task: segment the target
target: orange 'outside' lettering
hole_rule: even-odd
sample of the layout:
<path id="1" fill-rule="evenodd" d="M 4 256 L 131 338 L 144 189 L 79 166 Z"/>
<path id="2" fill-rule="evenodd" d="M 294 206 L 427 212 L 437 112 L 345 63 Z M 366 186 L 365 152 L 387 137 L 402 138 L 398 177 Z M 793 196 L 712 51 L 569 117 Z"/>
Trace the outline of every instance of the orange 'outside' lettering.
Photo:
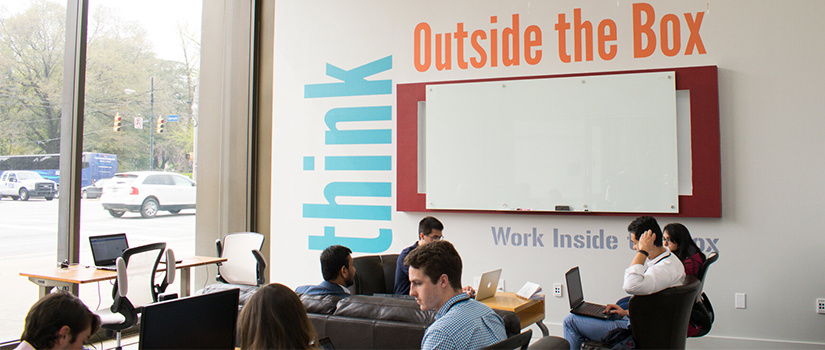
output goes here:
<path id="1" fill-rule="evenodd" d="M 431 29 L 427 23 L 421 21 L 415 28 L 414 32 L 415 36 L 414 43 L 414 57 L 415 55 L 414 63 L 416 70 L 420 72 L 424 72 L 429 69 L 431 62 L 431 43 L 430 39 Z M 423 56 L 421 51 L 422 45 L 421 41 L 423 36 L 424 40 L 424 51 Z"/>
<path id="2" fill-rule="evenodd" d="M 436 55 L 435 65 L 436 69 L 440 71 L 445 69 L 450 70 L 451 68 L 451 33 L 446 33 L 444 34 L 435 34 L 435 57 Z M 442 43 L 442 35 L 443 37 L 443 46 Z"/>
<path id="3" fill-rule="evenodd" d="M 525 30 L 525 36 L 524 55 L 526 63 L 533 65 L 537 64 L 541 61 L 542 55 L 542 49 L 536 49 L 535 54 L 536 55 L 532 55 L 532 49 L 535 45 L 541 47 L 542 43 L 541 29 L 535 25 L 530 25 Z"/>
<path id="4" fill-rule="evenodd" d="M 634 58 L 638 58 L 649 57 L 655 51 L 656 43 L 656 36 L 654 32 L 651 28 L 655 20 L 653 7 L 651 5 L 644 3 L 634 3 L 632 6 Z M 642 24 L 641 16 L 644 11 L 646 21 Z M 643 35 L 646 40 L 647 46 L 643 48 Z"/>
<path id="5" fill-rule="evenodd" d="M 463 27 L 464 23 L 457 23 L 457 29 L 455 35 L 457 46 L 457 65 L 462 69 L 468 69 L 468 64 L 464 57 L 464 39 L 467 38 L 467 33 Z"/>
<path id="6" fill-rule="evenodd" d="M 503 55 L 502 59 L 505 66 L 519 65 L 520 46 L 519 41 L 520 36 L 519 25 L 519 14 L 512 14 L 512 27 L 505 27 L 502 31 L 502 51 Z"/>
<path id="7" fill-rule="evenodd" d="M 486 33 L 482 30 L 475 30 L 471 36 L 471 42 L 472 46 L 479 55 L 477 60 L 475 56 L 470 58 L 470 62 L 474 68 L 481 68 L 485 65 L 487 60 L 487 56 L 486 52 L 482 46 L 479 42 L 479 40 L 486 40 Z"/>

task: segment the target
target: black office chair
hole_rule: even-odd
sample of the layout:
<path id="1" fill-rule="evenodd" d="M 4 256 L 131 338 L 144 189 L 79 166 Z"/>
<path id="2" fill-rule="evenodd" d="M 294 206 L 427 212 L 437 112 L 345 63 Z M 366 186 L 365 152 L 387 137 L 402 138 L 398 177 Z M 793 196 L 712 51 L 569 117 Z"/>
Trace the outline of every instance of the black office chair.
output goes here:
<path id="1" fill-rule="evenodd" d="M 357 257 L 353 259 L 353 265 L 357 271 L 353 284 L 349 289 L 353 294 L 362 295 L 372 295 L 377 293 L 384 294 L 393 294 L 394 290 L 395 274 L 396 264 L 399 254 L 387 254 L 383 255 L 370 255 Z"/>
<path id="2" fill-rule="evenodd" d="M 653 294 L 633 296 L 629 302 L 629 317 L 636 349 L 684 349 L 686 344 L 687 330 L 692 307 L 700 288 L 700 282 L 695 276 L 687 276 L 684 285 L 672 287 Z"/>
<path id="3" fill-rule="evenodd" d="M 528 349 L 533 350 L 568 350 L 570 347 L 569 342 L 565 339 L 561 337 L 555 336 L 546 336 L 541 338 L 537 341 L 528 347 Z"/>
<path id="4" fill-rule="evenodd" d="M 528 330 L 522 333 L 513 336 L 499 342 L 482 348 L 482 349 L 487 350 L 510 350 L 517 349 L 526 350 L 532 337 L 532 330 Z"/>
<path id="5" fill-rule="evenodd" d="M 143 306 L 158 301 L 159 297 L 175 279 L 175 260 L 173 250 L 166 250 L 166 243 L 154 243 L 125 250 L 122 255 L 116 259 L 117 275 L 113 288 L 113 303 L 110 308 L 96 311 L 101 318 L 101 327 L 106 330 L 109 336 L 113 331 L 116 335 L 117 349 L 121 349 L 121 332 L 126 329 L 136 324 Z M 165 278 L 159 284 L 154 283 L 160 259 L 165 250 L 167 262 Z"/>
<path id="6" fill-rule="evenodd" d="M 702 268 L 699 272 L 697 276 L 700 281 L 700 286 L 692 312 L 691 323 L 699 328 L 697 333 L 690 337 L 701 337 L 707 334 L 711 329 L 714 317 L 714 313 L 708 297 L 703 291 L 707 270 L 711 264 L 718 260 L 719 254 L 715 252 L 708 256 Z"/>

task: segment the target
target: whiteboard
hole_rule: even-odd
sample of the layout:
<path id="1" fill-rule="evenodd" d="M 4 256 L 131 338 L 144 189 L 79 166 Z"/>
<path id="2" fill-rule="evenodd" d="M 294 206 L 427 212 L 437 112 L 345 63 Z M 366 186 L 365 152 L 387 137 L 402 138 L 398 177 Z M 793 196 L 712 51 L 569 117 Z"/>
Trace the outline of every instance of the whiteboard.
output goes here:
<path id="1" fill-rule="evenodd" d="M 649 73 L 430 85 L 426 89 L 425 157 L 426 169 L 426 209 L 471 210 L 505 210 L 678 213 L 678 168 L 675 72 Z"/>

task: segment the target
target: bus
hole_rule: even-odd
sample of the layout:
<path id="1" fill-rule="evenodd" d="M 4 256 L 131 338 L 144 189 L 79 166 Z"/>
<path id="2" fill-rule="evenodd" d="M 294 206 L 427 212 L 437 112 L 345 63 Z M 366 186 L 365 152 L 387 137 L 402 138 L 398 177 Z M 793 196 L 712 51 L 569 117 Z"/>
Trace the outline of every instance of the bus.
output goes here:
<path id="1" fill-rule="evenodd" d="M 0 156 L 0 173 L 9 170 L 28 170 L 35 171 L 45 178 L 59 183 L 59 163 L 60 159 L 59 154 L 42 154 L 38 155 L 16 155 Z M 118 169 L 117 155 L 110 154 L 87 152 L 82 152 L 82 172 L 81 187 L 89 186 L 99 179 L 112 178 Z"/>

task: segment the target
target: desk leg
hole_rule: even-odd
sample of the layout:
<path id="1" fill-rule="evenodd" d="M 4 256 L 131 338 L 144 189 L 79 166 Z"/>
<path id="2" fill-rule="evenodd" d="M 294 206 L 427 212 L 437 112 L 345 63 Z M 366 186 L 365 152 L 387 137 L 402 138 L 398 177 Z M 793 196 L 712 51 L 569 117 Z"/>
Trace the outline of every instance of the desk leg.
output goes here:
<path id="1" fill-rule="evenodd" d="M 181 284 L 180 288 L 181 292 L 181 297 L 188 297 L 190 294 L 190 286 L 191 272 L 190 267 L 180 268 L 181 274 Z"/>
<path id="2" fill-rule="evenodd" d="M 549 336 L 549 332 L 548 328 L 544 325 L 543 320 L 536 322 L 536 324 L 540 329 L 542 332 L 543 337 L 545 337 Z"/>
<path id="3" fill-rule="evenodd" d="M 28 277 L 30 281 L 38 286 L 38 293 L 39 298 L 42 298 L 50 293 L 56 287 L 66 288 L 70 292 L 75 295 L 79 294 L 78 293 L 78 286 L 72 283 L 57 281 L 50 280 L 33 277 Z"/>

